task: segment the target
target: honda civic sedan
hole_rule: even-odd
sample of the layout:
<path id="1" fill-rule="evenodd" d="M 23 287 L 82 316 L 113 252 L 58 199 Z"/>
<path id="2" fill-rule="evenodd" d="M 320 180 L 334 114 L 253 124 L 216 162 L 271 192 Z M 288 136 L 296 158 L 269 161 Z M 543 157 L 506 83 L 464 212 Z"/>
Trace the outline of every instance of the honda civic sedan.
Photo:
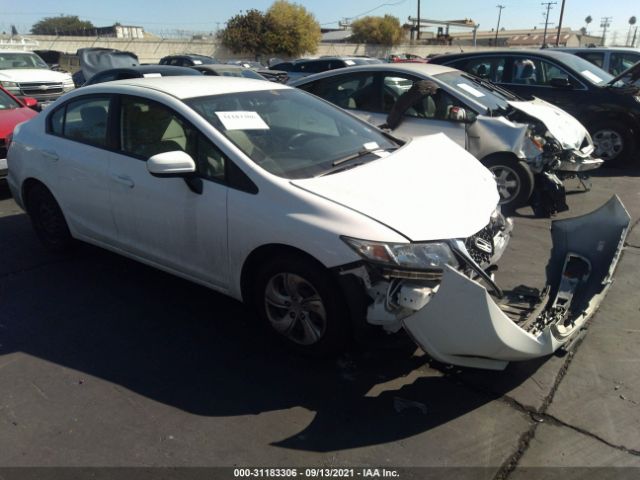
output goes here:
<path id="1" fill-rule="evenodd" d="M 530 316 L 509 316 L 508 293 L 501 290 L 491 272 L 509 242 L 511 224 L 496 208 L 499 197 L 493 175 L 467 152 L 441 134 L 415 139 L 405 144 L 327 102 L 287 86 L 256 80 L 205 76 L 135 79 L 110 82 L 79 89 L 61 99 L 45 113 L 17 127 L 9 151 L 9 185 L 17 203 L 28 212 L 37 235 L 50 250 L 70 249 L 75 239 L 92 243 L 219 291 L 249 304 L 277 337 L 293 348 L 317 355 L 342 350 L 354 332 L 373 327 L 390 333 L 405 329 L 425 351 L 444 362 L 477 367 L 504 368 L 507 362 L 547 355 L 571 339 L 602 298 L 622 243 L 629 217 L 616 197 L 591 215 L 555 223 L 548 298 L 540 298 Z"/>

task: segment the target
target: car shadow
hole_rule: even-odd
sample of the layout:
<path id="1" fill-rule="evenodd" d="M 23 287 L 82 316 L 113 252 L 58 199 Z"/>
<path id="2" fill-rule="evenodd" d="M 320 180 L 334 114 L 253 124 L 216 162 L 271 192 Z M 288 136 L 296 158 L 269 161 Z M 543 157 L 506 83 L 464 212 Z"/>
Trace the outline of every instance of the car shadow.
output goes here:
<path id="1" fill-rule="evenodd" d="M 428 368 L 428 357 L 416 354 L 413 345 L 387 349 L 356 347 L 348 354 L 332 360 L 308 359 L 288 352 L 254 321 L 253 314 L 238 301 L 106 251 L 83 244 L 71 255 L 55 258 L 43 253 L 40 247 L 28 240 L 30 226 L 24 215 L 0 218 L 0 231 L 12 230 L 15 238 L 23 238 L 12 254 L 26 258 L 31 253 L 42 261 L 26 270 L 0 274 L 0 357 L 12 352 L 22 352 L 77 371 L 79 380 L 86 376 L 101 378 L 150 399 L 196 415 L 222 417 L 250 415 L 298 407 L 316 412 L 314 420 L 298 433 L 275 444 L 290 449 L 323 452 L 384 443 L 403 439 L 433 429 L 479 408 L 524 382 L 542 362 L 535 362 L 486 376 L 494 385 L 482 392 L 470 390 L 436 369 Z M 7 253 L 0 248 L 0 262 Z"/>

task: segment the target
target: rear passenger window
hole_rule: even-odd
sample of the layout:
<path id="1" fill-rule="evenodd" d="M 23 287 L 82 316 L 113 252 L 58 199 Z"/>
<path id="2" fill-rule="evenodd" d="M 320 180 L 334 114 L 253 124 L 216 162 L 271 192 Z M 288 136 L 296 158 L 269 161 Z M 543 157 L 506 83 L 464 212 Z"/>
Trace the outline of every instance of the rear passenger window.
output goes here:
<path id="1" fill-rule="evenodd" d="M 579 52 L 575 54 L 603 69 L 604 61 L 604 53 L 600 52 Z"/>
<path id="2" fill-rule="evenodd" d="M 63 128 L 63 136 L 70 139 L 98 146 L 107 146 L 107 133 L 109 106 L 110 102 L 109 98 L 100 98 L 92 97 L 71 102 L 67 104 L 65 112 Z M 52 130 L 60 127 L 60 120 L 55 117 L 58 112 L 55 112 L 52 118 Z"/>
<path id="3" fill-rule="evenodd" d="M 610 55 L 610 66 L 609 70 L 611 74 L 616 76 L 620 74 L 626 70 L 631 67 L 640 60 L 640 54 L 629 53 L 625 52 L 612 52 Z"/>

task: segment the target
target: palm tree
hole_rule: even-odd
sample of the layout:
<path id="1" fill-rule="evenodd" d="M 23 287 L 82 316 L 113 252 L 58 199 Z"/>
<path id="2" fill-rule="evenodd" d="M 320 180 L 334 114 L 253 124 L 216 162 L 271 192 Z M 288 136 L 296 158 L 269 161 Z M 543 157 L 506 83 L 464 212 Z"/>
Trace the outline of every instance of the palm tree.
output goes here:
<path id="1" fill-rule="evenodd" d="M 637 20 L 635 16 L 631 16 L 628 21 L 629 25 L 630 25 L 629 28 L 626 45 L 628 46 L 630 41 L 632 28 L 636 23 L 636 19 Z"/>
<path id="2" fill-rule="evenodd" d="M 586 27 L 585 29 L 588 33 L 588 28 L 589 24 L 593 21 L 593 19 L 591 15 L 588 15 L 585 19 Z"/>

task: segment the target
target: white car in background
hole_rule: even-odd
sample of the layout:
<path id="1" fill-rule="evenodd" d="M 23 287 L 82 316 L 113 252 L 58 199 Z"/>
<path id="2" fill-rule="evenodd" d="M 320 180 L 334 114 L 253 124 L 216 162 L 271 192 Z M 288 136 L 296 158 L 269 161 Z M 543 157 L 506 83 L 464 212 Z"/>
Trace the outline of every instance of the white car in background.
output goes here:
<path id="1" fill-rule="evenodd" d="M 36 98 L 41 108 L 56 100 L 65 93 L 75 89 L 71 74 L 51 70 L 47 64 L 37 54 L 28 51 L 0 49 L 0 84 L 14 96 Z"/>
<path id="2" fill-rule="evenodd" d="M 620 250 L 629 218 L 616 198 L 593 215 L 555 223 L 550 296 L 529 319 L 510 317 L 503 303 L 510 297 L 497 286 L 491 270 L 508 243 L 511 225 L 496 208 L 499 198 L 493 175 L 472 156 L 443 135 L 417 138 L 403 145 L 385 133 L 334 106 L 296 89 L 263 81 L 220 77 L 166 77 L 116 81 L 82 88 L 63 97 L 44 114 L 16 128 L 9 150 L 9 185 L 17 203 L 26 210 L 43 245 L 55 250 L 67 249 L 75 238 L 101 246 L 247 302 L 284 342 L 302 351 L 318 354 L 342 350 L 353 331 L 364 326 L 394 332 L 404 328 L 427 353 L 444 362 L 486 368 L 504 368 L 507 362 L 547 355 L 572 338 L 602 297 Z"/>

